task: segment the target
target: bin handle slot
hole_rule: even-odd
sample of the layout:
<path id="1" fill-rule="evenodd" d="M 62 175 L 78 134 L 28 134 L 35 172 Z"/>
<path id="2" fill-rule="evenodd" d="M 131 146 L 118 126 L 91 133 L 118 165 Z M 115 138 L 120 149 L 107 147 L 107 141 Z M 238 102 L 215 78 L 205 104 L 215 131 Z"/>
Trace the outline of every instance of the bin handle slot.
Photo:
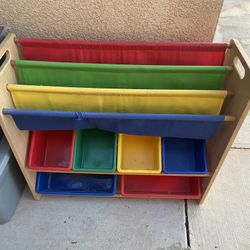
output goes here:
<path id="1" fill-rule="evenodd" d="M 7 49 L 0 58 L 0 72 L 4 71 L 3 70 L 6 66 L 10 59 L 10 53 L 8 49 Z"/>
<path id="2" fill-rule="evenodd" d="M 242 63 L 238 56 L 235 56 L 234 60 L 233 61 L 234 68 L 235 68 L 238 75 L 239 75 L 240 79 L 244 79 L 246 71 L 245 68 Z"/>

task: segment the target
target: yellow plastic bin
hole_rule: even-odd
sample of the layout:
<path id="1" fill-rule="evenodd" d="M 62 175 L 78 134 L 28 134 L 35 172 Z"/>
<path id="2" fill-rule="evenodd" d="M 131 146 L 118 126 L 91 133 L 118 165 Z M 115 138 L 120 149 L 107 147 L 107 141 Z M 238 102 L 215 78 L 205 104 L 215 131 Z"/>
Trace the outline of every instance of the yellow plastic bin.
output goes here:
<path id="1" fill-rule="evenodd" d="M 118 141 L 118 151 L 117 168 L 118 172 L 123 173 L 161 173 L 162 169 L 161 152 L 161 137 L 151 136 L 135 136 L 123 134 L 119 134 Z"/>
<path id="2" fill-rule="evenodd" d="M 8 84 L 7 88 L 11 93 L 16 108 L 23 109 L 32 109 L 55 110 L 70 111 L 93 112 L 109 112 L 132 113 L 154 113 L 195 114 L 212 114 L 216 115 L 220 113 L 227 91 L 210 90 L 168 90 L 124 89 L 81 88 L 61 87 L 34 86 L 32 85 Z"/>

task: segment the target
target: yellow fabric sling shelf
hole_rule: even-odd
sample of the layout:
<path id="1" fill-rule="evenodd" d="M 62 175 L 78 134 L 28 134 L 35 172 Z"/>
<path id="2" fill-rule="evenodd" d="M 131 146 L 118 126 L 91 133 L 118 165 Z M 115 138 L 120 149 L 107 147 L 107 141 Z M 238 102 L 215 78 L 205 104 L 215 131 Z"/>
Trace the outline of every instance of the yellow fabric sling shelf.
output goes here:
<path id="1" fill-rule="evenodd" d="M 11 93 L 16 108 L 23 109 L 35 109 L 54 110 L 71 111 L 94 112 L 110 112 L 133 113 L 159 113 L 188 114 L 219 114 L 224 100 L 227 94 L 227 91 L 199 90 L 154 90 L 110 89 L 77 88 L 65 87 L 28 86 L 12 84 L 8 84 L 7 88 Z"/>

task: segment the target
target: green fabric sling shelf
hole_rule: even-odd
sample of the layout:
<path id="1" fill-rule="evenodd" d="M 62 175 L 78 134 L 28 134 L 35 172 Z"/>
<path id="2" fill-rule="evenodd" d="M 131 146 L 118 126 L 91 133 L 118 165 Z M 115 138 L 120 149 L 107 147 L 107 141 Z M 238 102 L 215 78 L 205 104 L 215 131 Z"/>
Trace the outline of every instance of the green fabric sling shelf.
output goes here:
<path id="1" fill-rule="evenodd" d="M 226 74 L 230 71 L 230 67 L 224 66 L 173 66 L 151 65 L 132 65 L 98 64 L 72 63 L 17 60 L 12 63 L 14 63 L 19 83 L 29 85 L 60 86 L 92 88 L 111 88 L 144 89 L 186 89 L 209 90 L 222 90 Z"/>

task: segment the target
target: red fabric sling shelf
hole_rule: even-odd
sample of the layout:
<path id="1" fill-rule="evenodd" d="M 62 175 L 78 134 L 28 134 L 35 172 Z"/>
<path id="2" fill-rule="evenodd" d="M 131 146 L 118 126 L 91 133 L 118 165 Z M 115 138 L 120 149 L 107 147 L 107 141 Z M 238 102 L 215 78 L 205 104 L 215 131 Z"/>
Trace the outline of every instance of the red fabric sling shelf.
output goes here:
<path id="1" fill-rule="evenodd" d="M 19 38 L 17 40 L 23 52 L 23 59 L 28 60 L 67 62 L 98 63 L 115 64 L 129 64 L 152 65 L 219 65 L 223 65 L 225 53 L 228 45 L 224 43 L 201 43 L 171 42 L 123 42 L 101 41 L 90 41 L 64 40 L 42 39 Z"/>

